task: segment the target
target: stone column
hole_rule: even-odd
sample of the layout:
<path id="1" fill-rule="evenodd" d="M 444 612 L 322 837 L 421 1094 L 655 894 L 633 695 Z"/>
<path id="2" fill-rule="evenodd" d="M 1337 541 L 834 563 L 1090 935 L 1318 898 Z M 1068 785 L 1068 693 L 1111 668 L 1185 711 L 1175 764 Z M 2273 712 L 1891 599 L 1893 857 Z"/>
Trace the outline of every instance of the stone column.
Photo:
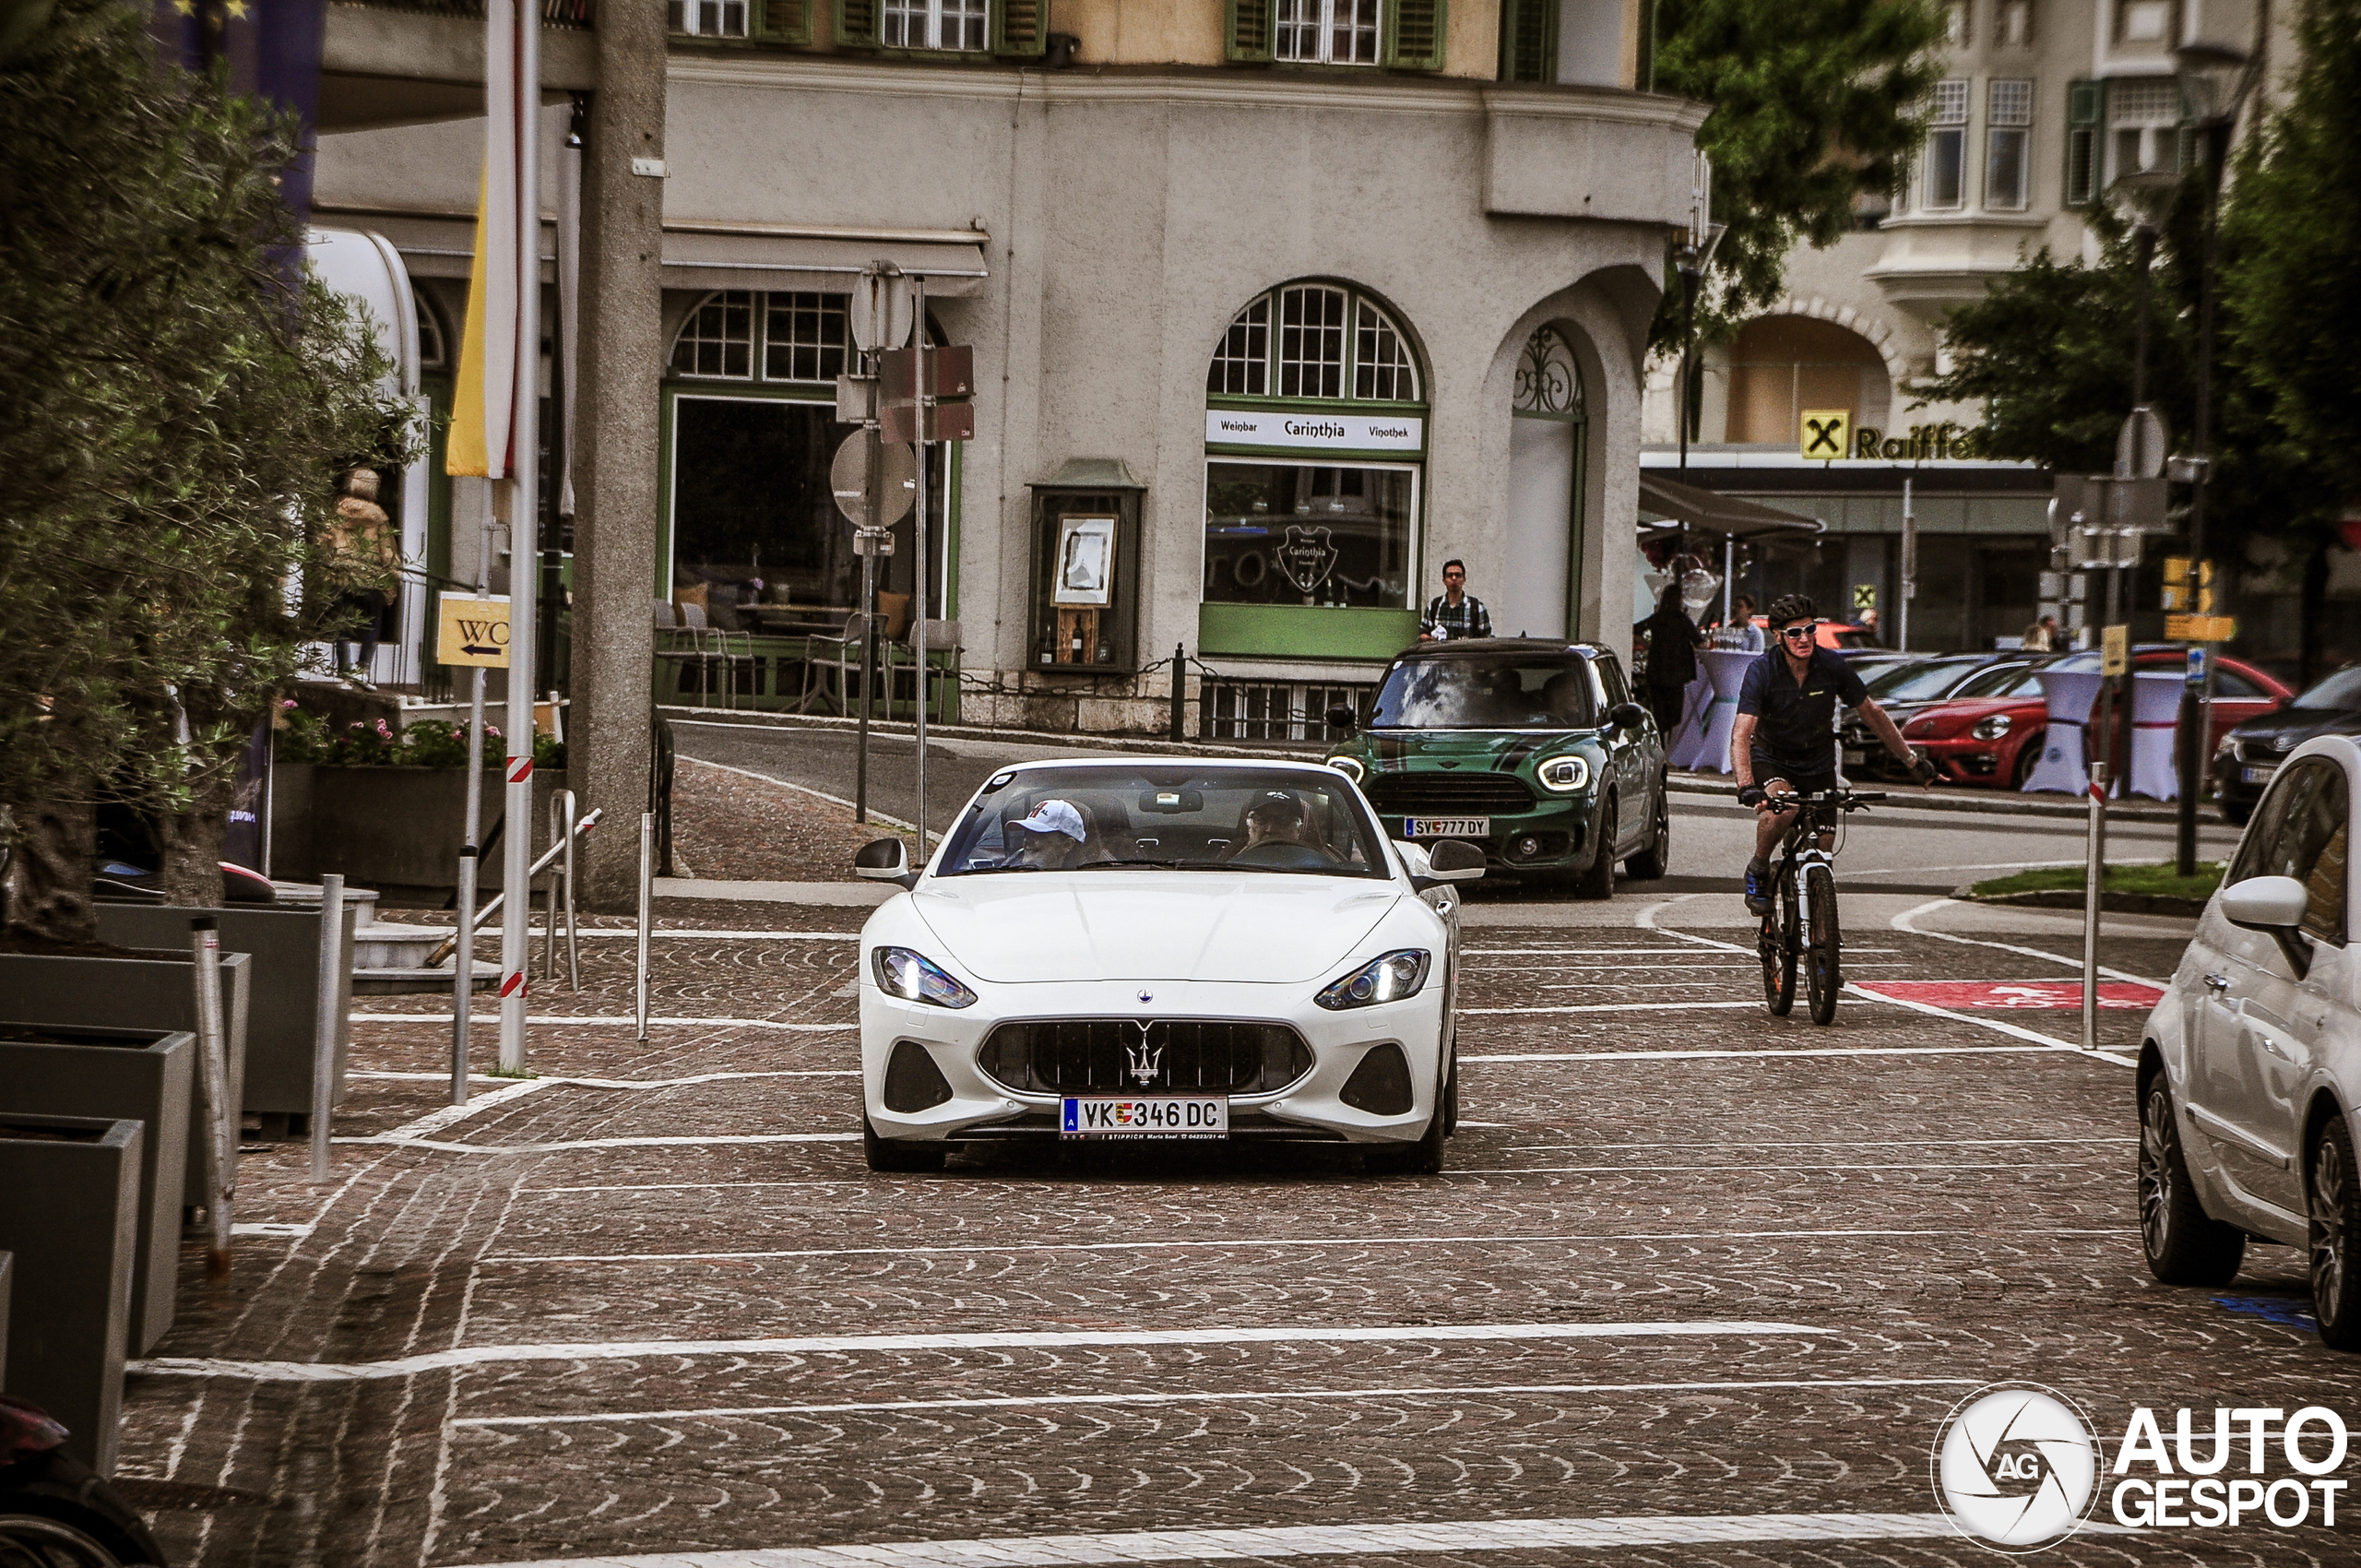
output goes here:
<path id="1" fill-rule="evenodd" d="M 584 157 L 578 455 L 569 770 L 585 808 L 604 807 L 606 826 L 587 837 L 580 873 L 588 909 L 624 912 L 635 907 L 639 814 L 646 807 L 650 752 L 652 621 L 658 496 L 658 413 L 663 353 L 660 282 L 664 178 L 634 171 L 635 160 L 664 159 L 667 45 L 664 7 L 651 0 L 623 0 L 597 8 L 597 74 Z"/>

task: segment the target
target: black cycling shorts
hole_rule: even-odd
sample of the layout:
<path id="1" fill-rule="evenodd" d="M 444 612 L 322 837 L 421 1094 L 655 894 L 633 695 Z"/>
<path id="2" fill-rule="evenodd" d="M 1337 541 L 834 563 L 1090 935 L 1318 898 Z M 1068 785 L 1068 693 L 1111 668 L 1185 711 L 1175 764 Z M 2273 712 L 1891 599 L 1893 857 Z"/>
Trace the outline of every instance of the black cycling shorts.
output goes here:
<path id="1" fill-rule="evenodd" d="M 1833 765 L 1815 772 L 1786 766 L 1776 762 L 1766 753 L 1758 749 L 1750 753 L 1752 770 L 1756 785 L 1766 788 L 1773 779 L 1784 779 L 1796 791 L 1809 793 L 1833 790 L 1839 787 L 1837 776 Z"/>

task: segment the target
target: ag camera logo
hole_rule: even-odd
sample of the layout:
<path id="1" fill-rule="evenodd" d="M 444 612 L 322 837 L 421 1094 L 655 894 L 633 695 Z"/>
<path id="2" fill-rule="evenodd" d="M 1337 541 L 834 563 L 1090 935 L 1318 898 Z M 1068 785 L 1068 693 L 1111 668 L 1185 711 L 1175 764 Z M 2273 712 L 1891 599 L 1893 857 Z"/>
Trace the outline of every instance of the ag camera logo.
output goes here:
<path id="1" fill-rule="evenodd" d="M 1994 1384 L 1973 1393 L 1947 1416 L 1934 1450 L 1932 1462 L 1935 1493 L 1957 1528 L 1980 1544 L 2002 1552 L 2028 1552 L 2055 1544 L 2077 1529 L 2089 1512 L 2097 1490 L 2098 1453 L 2092 1429 L 2081 1411 L 2061 1395 L 2038 1384 Z"/>

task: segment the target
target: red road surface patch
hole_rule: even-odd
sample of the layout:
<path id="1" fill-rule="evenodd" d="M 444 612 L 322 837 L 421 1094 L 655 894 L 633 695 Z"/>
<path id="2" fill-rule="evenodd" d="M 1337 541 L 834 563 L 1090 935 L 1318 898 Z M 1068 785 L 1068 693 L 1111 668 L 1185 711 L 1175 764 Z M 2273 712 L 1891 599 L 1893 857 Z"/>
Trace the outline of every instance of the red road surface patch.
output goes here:
<path id="1" fill-rule="evenodd" d="M 1949 1008 L 1974 1010 L 2079 1010 L 2082 1004 L 2082 984 L 2077 980 L 2004 982 L 1882 980 L 1861 982 L 1859 988 L 1872 994 Z M 2106 981 L 2098 986 L 2098 1006 L 2105 1010 L 2148 1010 L 2163 994 L 2158 988 L 2135 982 Z"/>

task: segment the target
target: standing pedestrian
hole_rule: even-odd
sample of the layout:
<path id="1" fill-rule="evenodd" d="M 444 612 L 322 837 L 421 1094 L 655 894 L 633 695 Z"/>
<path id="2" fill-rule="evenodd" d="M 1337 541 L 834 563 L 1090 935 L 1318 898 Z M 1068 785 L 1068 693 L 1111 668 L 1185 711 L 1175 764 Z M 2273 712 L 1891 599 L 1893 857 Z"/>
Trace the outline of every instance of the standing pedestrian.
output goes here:
<path id="1" fill-rule="evenodd" d="M 339 627 L 334 646 L 335 671 L 349 683 L 364 689 L 374 689 L 369 674 L 380 641 L 382 623 L 391 597 L 380 584 L 391 582 L 400 559 L 388 514 L 376 503 L 380 478 L 373 469 L 356 468 L 346 475 L 329 537 L 330 549 L 350 578 L 372 585 L 349 589 L 339 597 L 338 612 L 359 623 Z M 358 657 L 348 665 L 347 642 L 358 642 Z"/>
<path id="2" fill-rule="evenodd" d="M 1481 600 L 1465 592 L 1466 571 L 1463 561 L 1452 558 L 1442 567 L 1443 592 L 1430 600 L 1426 608 L 1419 635 L 1420 642 L 1489 637 L 1493 635 L 1490 614 Z"/>
<path id="3" fill-rule="evenodd" d="M 1731 650 L 1760 654 L 1765 650 L 1766 641 L 1764 631 L 1754 624 L 1755 605 L 1750 595 L 1740 594 L 1735 597 L 1732 618 L 1725 632 L 1724 644 Z"/>
<path id="4" fill-rule="evenodd" d="M 1647 702 L 1661 735 L 1668 739 L 1679 728 L 1682 716 L 1686 688 L 1694 682 L 1697 672 L 1696 650 L 1706 640 L 1683 609 L 1678 584 L 1664 588 L 1655 612 L 1634 627 L 1635 634 L 1645 634 L 1649 639 L 1643 678 Z"/>

